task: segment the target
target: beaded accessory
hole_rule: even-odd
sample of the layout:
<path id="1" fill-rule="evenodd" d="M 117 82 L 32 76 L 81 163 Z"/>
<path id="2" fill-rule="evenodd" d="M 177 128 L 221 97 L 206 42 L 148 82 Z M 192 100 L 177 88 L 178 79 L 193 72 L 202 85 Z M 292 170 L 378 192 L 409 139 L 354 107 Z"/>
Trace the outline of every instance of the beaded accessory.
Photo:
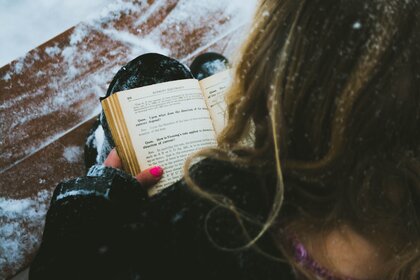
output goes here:
<path id="1" fill-rule="evenodd" d="M 359 279 L 348 277 L 340 277 L 336 276 L 330 271 L 315 261 L 308 253 L 306 249 L 302 243 L 295 238 L 292 239 L 294 251 L 296 261 L 304 267 L 312 272 L 316 275 L 318 279 L 333 280 L 357 280 Z"/>

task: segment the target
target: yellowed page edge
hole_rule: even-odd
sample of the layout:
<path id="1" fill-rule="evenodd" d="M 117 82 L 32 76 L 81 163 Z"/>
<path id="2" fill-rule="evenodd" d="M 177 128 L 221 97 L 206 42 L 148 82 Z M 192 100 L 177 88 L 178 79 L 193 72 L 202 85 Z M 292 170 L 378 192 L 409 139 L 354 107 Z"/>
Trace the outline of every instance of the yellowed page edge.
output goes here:
<path id="1" fill-rule="evenodd" d="M 140 172 L 140 169 L 137 157 L 136 156 L 133 145 L 133 141 L 131 135 L 128 130 L 127 126 L 122 110 L 118 95 L 116 95 L 116 102 L 118 105 L 118 112 L 121 117 L 122 118 L 118 118 L 121 120 L 120 128 L 121 126 L 122 134 L 126 136 L 123 138 L 125 142 L 126 155 L 127 155 L 131 175 L 135 176 L 136 175 Z"/>
<path id="2" fill-rule="evenodd" d="M 111 96 L 104 100 L 102 102 L 106 118 L 111 131 L 112 136 L 114 141 L 119 155 L 122 161 L 123 169 L 131 173 L 129 161 L 128 161 L 126 149 L 122 140 L 123 139 L 122 132 L 119 127 L 119 119 L 122 117 L 118 115 L 118 111 L 114 103 L 115 96 L 111 94 Z"/>

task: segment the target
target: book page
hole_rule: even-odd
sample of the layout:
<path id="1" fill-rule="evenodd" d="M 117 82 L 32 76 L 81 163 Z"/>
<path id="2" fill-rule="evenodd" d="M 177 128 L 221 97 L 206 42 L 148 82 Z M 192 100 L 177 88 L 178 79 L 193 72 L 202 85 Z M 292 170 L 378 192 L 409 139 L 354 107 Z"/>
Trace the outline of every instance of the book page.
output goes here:
<path id="1" fill-rule="evenodd" d="M 232 79 L 231 74 L 231 70 L 229 69 L 224 71 L 223 71 L 206 78 L 200 81 L 201 88 L 206 99 L 206 102 L 210 112 L 213 122 L 214 127 L 216 134 L 219 134 L 226 124 L 226 104 L 224 99 L 226 91 L 227 91 L 231 84 Z"/>
<path id="2" fill-rule="evenodd" d="M 208 109 L 202 95 L 199 83 L 194 78 L 163 83 L 129 90 L 117 93 L 136 156 L 139 162 L 141 170 L 157 165 L 162 166 L 164 174 L 160 182 L 149 193 L 154 194 L 182 178 L 182 167 L 188 155 L 204 147 L 216 146 L 215 134 Z"/>

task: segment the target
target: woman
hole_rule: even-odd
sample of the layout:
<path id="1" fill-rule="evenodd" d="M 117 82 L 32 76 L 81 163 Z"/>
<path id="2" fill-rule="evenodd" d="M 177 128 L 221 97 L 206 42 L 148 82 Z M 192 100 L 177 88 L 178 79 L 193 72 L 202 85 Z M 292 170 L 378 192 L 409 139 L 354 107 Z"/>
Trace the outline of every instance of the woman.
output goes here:
<path id="1" fill-rule="evenodd" d="M 255 24 L 237 65 L 235 84 L 227 96 L 229 122 L 218 140 L 219 148 L 202 150 L 193 158 L 206 158 L 190 168 L 191 158 L 185 164 L 184 178 L 155 197 L 149 198 L 133 178 L 114 168 L 119 166 L 118 158 L 113 151 L 105 163 L 109 167 L 93 167 L 98 178 L 86 177 L 63 183 L 56 190 L 48 215 L 42 245 L 31 267 L 30 279 L 165 279 L 169 278 L 203 279 L 418 279 L 420 274 L 420 93 L 420 12 L 419 1 L 373 0 L 306 0 L 263 0 L 255 18 Z M 76 180 L 94 188 L 97 193 L 87 196 L 65 196 L 77 185 Z M 146 172 L 137 177 L 144 185 L 155 182 Z M 255 140 L 252 148 L 243 144 L 250 136 Z"/>

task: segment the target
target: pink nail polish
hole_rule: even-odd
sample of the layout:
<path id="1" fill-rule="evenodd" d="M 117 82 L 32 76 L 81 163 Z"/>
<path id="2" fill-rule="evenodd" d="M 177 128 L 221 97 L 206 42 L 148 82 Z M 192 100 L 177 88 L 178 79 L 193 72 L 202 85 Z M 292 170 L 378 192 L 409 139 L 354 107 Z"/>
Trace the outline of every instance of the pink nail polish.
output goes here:
<path id="1" fill-rule="evenodd" d="M 156 166 L 154 167 L 149 170 L 150 174 L 151 174 L 155 177 L 161 177 L 163 173 L 163 169 L 159 166 Z"/>

